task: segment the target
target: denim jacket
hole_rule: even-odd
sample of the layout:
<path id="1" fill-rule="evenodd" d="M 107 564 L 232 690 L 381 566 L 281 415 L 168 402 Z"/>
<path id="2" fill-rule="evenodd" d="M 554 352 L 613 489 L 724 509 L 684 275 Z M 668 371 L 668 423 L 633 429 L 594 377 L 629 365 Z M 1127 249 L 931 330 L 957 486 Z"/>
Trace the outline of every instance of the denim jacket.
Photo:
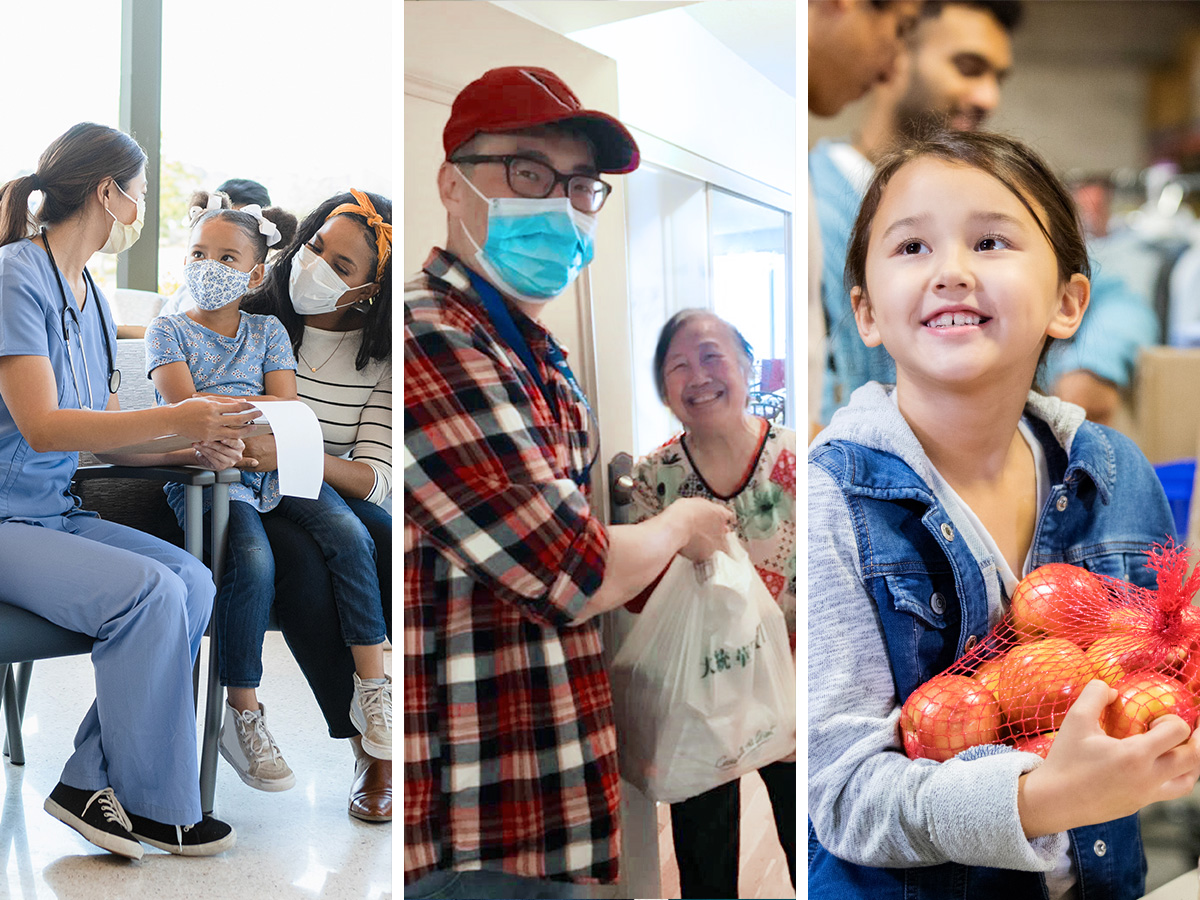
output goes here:
<path id="1" fill-rule="evenodd" d="M 1069 841 L 1080 898 L 1136 898 L 1143 893 L 1145 865 L 1136 816 L 1025 842 L 1016 815 L 1016 778 L 1041 762 L 1027 753 L 978 747 L 945 764 L 904 760 L 893 732 L 900 704 L 920 685 L 973 647 L 994 621 L 1000 588 L 993 561 L 978 557 L 929 485 L 927 458 L 880 385 L 867 385 L 810 449 L 810 532 L 827 532 L 810 539 L 810 589 L 810 653 L 819 654 L 820 679 L 810 678 L 810 887 L 810 897 L 933 900 L 1047 896 L 1044 877 Z M 1033 538 L 1031 567 L 1061 561 L 1151 587 L 1155 574 L 1144 566 L 1147 547 L 1174 533 L 1169 508 L 1152 469 L 1132 442 L 1115 432 L 1084 421 L 1077 408 L 1032 394 L 1025 418 L 1045 451 L 1052 486 Z M 868 696 L 859 706 L 840 698 L 856 688 Z M 845 605 L 859 610 L 854 622 L 840 611 Z"/>

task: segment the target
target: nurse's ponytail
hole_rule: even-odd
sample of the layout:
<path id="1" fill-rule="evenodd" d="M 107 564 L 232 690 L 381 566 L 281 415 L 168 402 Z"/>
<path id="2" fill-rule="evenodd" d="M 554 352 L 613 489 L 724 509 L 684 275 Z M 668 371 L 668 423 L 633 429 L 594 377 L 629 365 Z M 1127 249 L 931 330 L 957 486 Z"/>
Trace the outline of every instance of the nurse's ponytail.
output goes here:
<path id="1" fill-rule="evenodd" d="M 142 171 L 148 157 L 133 138 L 111 127 L 90 123 L 81 123 L 73 127 L 54 141 L 42 154 L 35 172 L 12 180 L 0 187 L 0 247 L 23 239 L 34 233 L 39 225 L 61 222 L 76 214 L 101 182 L 111 176 L 123 190 Z M 42 201 L 34 214 L 30 212 L 30 197 L 36 190 L 42 194 Z"/>

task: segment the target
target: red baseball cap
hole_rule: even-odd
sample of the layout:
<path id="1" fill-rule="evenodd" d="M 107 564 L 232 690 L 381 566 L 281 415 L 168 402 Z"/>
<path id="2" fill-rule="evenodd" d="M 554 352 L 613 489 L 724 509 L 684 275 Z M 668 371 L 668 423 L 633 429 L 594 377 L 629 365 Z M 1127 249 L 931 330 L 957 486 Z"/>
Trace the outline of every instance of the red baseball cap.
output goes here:
<path id="1" fill-rule="evenodd" d="M 617 119 L 603 112 L 584 109 L 576 96 L 557 75 L 544 68 L 513 66 L 492 69 L 466 87 L 457 95 L 443 133 L 443 144 L 448 159 L 464 143 L 479 133 L 509 132 L 551 123 L 574 122 L 596 147 L 598 171 L 608 173 L 627 173 L 636 169 L 640 161 L 639 150 L 633 137 Z"/>

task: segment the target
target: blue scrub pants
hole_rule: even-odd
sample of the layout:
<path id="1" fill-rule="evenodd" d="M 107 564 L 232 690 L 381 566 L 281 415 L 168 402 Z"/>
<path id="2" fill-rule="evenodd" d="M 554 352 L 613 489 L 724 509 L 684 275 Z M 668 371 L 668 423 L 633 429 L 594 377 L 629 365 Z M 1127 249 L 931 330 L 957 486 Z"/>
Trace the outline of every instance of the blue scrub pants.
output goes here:
<path id="1" fill-rule="evenodd" d="M 191 668 L 211 612 L 215 591 L 210 571 L 186 551 L 134 529 L 78 512 L 66 516 L 37 519 L 37 524 L 9 521 L 0 525 L 0 598 L 69 629 L 95 637 L 92 656 L 97 697 L 81 724 L 61 779 L 68 786 L 91 791 L 111 786 L 122 805 L 131 812 L 167 824 L 189 825 L 201 819 Z"/>

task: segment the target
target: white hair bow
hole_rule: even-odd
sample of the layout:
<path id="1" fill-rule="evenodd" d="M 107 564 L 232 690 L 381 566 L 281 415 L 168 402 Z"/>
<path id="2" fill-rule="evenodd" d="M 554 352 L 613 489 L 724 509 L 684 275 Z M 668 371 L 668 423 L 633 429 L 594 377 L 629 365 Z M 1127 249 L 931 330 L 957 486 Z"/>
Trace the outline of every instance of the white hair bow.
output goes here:
<path id="1" fill-rule="evenodd" d="M 281 234 L 276 224 L 263 216 L 261 205 L 256 204 L 250 204 L 242 207 L 239 211 L 250 214 L 256 218 L 259 224 L 258 231 L 265 236 L 267 247 L 275 246 L 281 239 Z"/>
<path id="2" fill-rule="evenodd" d="M 201 215 L 208 211 L 218 210 L 222 208 L 222 203 L 221 198 L 214 193 L 210 193 L 205 207 L 195 206 L 191 206 L 188 211 L 183 220 L 185 226 L 191 227 Z"/>

